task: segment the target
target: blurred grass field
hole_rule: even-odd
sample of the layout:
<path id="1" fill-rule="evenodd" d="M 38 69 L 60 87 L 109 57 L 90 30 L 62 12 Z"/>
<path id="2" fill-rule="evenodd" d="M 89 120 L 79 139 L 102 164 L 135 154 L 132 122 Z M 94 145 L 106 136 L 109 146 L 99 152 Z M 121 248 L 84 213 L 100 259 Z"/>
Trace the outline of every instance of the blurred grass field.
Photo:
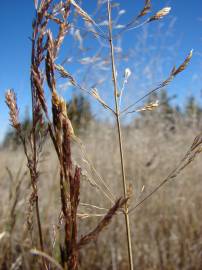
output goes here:
<path id="1" fill-rule="evenodd" d="M 187 168 L 174 180 L 170 182 L 138 209 L 131 214 L 132 237 L 134 257 L 134 264 L 137 269 L 202 269 L 201 252 L 202 240 L 201 236 L 202 230 L 201 224 L 202 216 L 201 156 L 195 162 Z M 131 206 L 143 197 L 167 175 L 187 151 L 186 147 L 191 144 L 193 137 L 193 127 L 182 121 L 177 124 L 174 132 L 169 130 L 169 125 L 163 121 L 155 121 L 155 116 L 152 124 L 143 124 L 137 128 L 136 125 L 124 128 L 125 153 L 127 178 L 134 188 L 131 192 Z M 0 191 L 1 207 L 0 211 L 1 253 L 0 257 L 1 269 L 5 269 L 3 264 L 10 265 L 11 269 L 27 269 L 25 265 L 32 265 L 32 269 L 38 269 L 35 261 L 29 254 L 29 248 L 32 244 L 26 229 L 26 223 L 28 208 L 28 199 L 31 192 L 28 175 L 26 173 L 26 164 L 22 149 L 18 147 L 16 151 L 4 149 L 0 152 L 1 167 L 0 182 Z M 40 166 L 39 191 L 40 208 L 43 232 L 46 236 L 45 247 L 57 257 L 59 247 L 53 243 L 58 237 L 60 209 L 59 188 L 59 175 L 57 160 L 53 153 L 51 143 L 47 141 Z M 118 153 L 115 141 L 116 136 L 114 128 L 109 125 L 93 123 L 89 125 L 88 132 L 82 134 L 82 141 L 88 153 L 88 158 L 92 160 L 97 170 L 106 181 L 115 197 L 119 197 L 121 191 Z M 124 237 L 124 219 L 119 215 L 98 239 L 81 252 L 81 269 L 127 269 L 127 256 Z M 81 234 L 92 229 L 111 204 L 95 185 L 90 181 L 92 174 L 77 143 L 73 143 L 75 162 L 81 165 L 83 172 L 79 211 L 80 215 L 80 230 Z M 20 257 L 25 268 L 14 268 L 15 263 Z M 16 186 L 23 179 L 19 189 L 15 209 L 11 212 L 16 199 Z M 34 244 L 37 244 L 36 232 L 34 230 L 31 238 Z M 104 209 L 93 208 L 82 203 L 97 206 Z"/>

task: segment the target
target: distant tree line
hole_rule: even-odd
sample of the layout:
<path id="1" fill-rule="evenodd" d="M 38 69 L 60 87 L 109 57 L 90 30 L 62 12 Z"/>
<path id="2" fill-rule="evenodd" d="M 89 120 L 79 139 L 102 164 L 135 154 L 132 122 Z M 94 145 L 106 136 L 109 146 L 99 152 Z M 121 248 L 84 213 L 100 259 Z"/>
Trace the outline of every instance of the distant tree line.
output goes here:
<path id="1" fill-rule="evenodd" d="M 170 97 L 165 89 L 160 92 L 161 93 L 156 93 L 150 96 L 146 102 L 146 103 L 150 103 L 156 100 L 160 101 L 159 102 L 159 107 L 151 112 L 147 111 L 140 112 L 140 117 L 136 117 L 135 122 L 137 127 L 141 125 L 150 125 L 154 126 L 155 122 L 161 123 L 165 126 L 171 131 L 175 131 L 175 127 L 176 128 L 180 121 L 184 123 L 182 124 L 198 128 L 202 126 L 202 108 L 194 96 L 190 96 L 187 100 L 184 107 L 182 109 L 177 105 L 172 105 L 172 101 L 177 97 L 175 95 Z"/>
<path id="2" fill-rule="evenodd" d="M 173 106 L 171 101 L 177 97 L 175 96 L 169 97 L 166 90 L 162 90 L 159 94 L 155 94 L 151 95 L 145 103 L 149 103 L 158 99 L 159 103 L 159 107 L 155 110 L 151 112 L 150 111 L 140 112 L 138 116 L 134 120 L 136 128 L 140 128 L 142 126 L 152 126 L 159 125 L 161 122 L 165 127 L 167 131 L 174 132 L 176 128 L 179 124 L 179 121 L 183 121 L 183 125 L 191 125 L 194 127 L 200 127 L 202 124 L 202 108 L 197 102 L 195 97 L 191 96 L 188 98 L 184 109 L 182 109 L 178 106 Z M 88 125 L 94 118 L 89 100 L 82 95 L 74 95 L 71 100 L 67 104 L 67 109 L 69 118 L 71 121 L 75 131 L 79 135 L 86 130 Z M 7 147 L 17 148 L 20 144 L 19 139 L 14 129 L 9 129 L 6 134 L 2 146 Z M 26 111 L 24 119 L 21 123 L 23 132 L 28 133 L 30 129 L 31 125 L 31 120 L 29 116 L 29 112 Z"/>
<path id="3" fill-rule="evenodd" d="M 67 110 L 69 118 L 71 121 L 74 129 L 77 134 L 83 132 L 86 128 L 89 123 L 89 122 L 93 120 L 93 116 L 90 103 L 88 99 L 82 95 L 74 95 L 71 100 L 67 103 Z M 7 132 L 4 138 L 4 140 L 2 146 L 3 148 L 10 147 L 15 149 L 20 145 L 21 145 L 20 141 L 16 132 L 13 128 L 10 128 Z M 31 126 L 31 119 L 29 115 L 29 112 L 26 110 L 24 119 L 21 122 L 22 129 L 23 133 L 28 134 L 30 130 Z"/>

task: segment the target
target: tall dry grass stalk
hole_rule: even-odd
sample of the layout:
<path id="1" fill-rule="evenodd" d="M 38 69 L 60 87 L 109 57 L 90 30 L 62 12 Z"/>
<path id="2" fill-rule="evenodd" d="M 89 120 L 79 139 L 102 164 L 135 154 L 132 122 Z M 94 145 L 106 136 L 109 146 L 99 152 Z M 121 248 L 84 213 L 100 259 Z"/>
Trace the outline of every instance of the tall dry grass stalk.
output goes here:
<path id="1" fill-rule="evenodd" d="M 120 97 L 118 88 L 117 79 L 117 72 L 115 64 L 114 46 L 113 43 L 112 28 L 111 7 L 110 0 L 108 0 L 108 8 L 107 6 L 108 13 L 109 35 L 109 41 L 111 53 L 112 75 L 112 79 L 114 87 L 115 114 L 117 126 L 118 138 L 118 142 L 120 154 L 121 171 L 122 177 L 122 181 L 124 196 L 126 199 L 128 195 L 127 192 L 128 188 L 125 173 L 125 165 L 123 149 L 123 141 L 122 137 L 120 117 L 119 98 Z M 130 269 L 134 270 L 132 246 L 131 239 L 131 231 L 130 227 L 129 210 L 128 202 L 126 202 L 124 211 L 126 228 L 127 238 L 128 254 Z M 158 88 L 161 88 L 168 84 L 176 75 L 185 69 L 190 60 L 192 56 L 192 50 L 188 56 L 180 67 L 176 69 L 174 67 L 168 79 L 163 82 Z M 165 7 L 147 20 L 148 23 L 152 21 L 161 19 L 167 15 L 171 9 L 170 7 Z M 169 175 L 168 178 L 162 182 L 160 186 L 156 187 L 151 193 L 138 204 L 130 210 L 130 212 L 140 205 L 151 196 L 163 185 L 167 182 L 169 178 L 172 178 L 173 172 L 170 177 Z M 145 15 L 150 7 L 150 1 L 146 1 L 143 10 L 138 17 L 139 18 Z M 137 104 L 135 103 L 126 108 L 122 113 L 126 112 L 132 107 Z M 156 88 L 148 93 L 147 96 L 159 89 Z M 146 110 L 150 110 L 150 106 L 145 106 Z M 144 95 L 138 102 L 142 100 L 145 96 Z M 130 23 L 127 27 L 129 28 L 131 25 Z"/>
<path id="2" fill-rule="evenodd" d="M 115 63 L 114 48 L 113 44 L 112 27 L 111 8 L 110 1 L 108 0 L 108 13 L 109 33 L 109 40 L 111 52 L 112 75 L 112 77 L 114 88 L 114 93 L 115 111 L 117 127 L 119 144 L 120 156 L 121 167 L 122 181 L 124 196 L 125 200 L 128 196 L 127 191 L 127 186 L 125 174 L 125 167 L 124 160 L 123 147 L 122 136 L 120 118 L 119 106 L 118 95 L 118 88 L 117 83 L 116 68 Z M 133 257 L 132 253 L 131 234 L 130 223 L 128 210 L 128 206 L 127 201 L 125 204 L 124 211 L 126 227 L 127 237 L 128 254 L 129 258 L 130 269 L 133 270 Z"/>

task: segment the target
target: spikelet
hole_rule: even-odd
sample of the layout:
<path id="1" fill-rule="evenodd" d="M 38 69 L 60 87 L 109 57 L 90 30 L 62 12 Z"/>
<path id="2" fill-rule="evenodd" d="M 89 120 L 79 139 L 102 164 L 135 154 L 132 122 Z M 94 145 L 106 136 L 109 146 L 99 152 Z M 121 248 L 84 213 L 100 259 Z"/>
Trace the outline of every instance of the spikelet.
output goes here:
<path id="1" fill-rule="evenodd" d="M 74 7 L 79 15 L 86 21 L 92 24 L 95 24 L 94 20 L 77 4 L 74 0 L 70 0 L 71 3 Z"/>
<path id="2" fill-rule="evenodd" d="M 52 109 L 54 126 L 59 130 L 61 131 L 62 127 L 64 123 L 68 126 L 68 135 L 71 137 L 75 136 L 74 135 L 74 130 L 72 126 L 71 122 L 68 117 L 67 112 L 67 107 L 66 102 L 63 98 L 59 97 L 57 93 L 54 91 L 52 94 Z"/>
<path id="3" fill-rule="evenodd" d="M 60 104 L 60 98 L 55 90 L 52 94 L 52 105 L 53 105 L 58 108 L 59 108 Z"/>
<path id="4" fill-rule="evenodd" d="M 185 70 L 189 63 L 192 57 L 193 53 L 193 48 L 185 59 L 183 63 L 177 68 L 174 66 L 168 78 L 164 81 L 163 80 L 162 84 L 159 86 L 164 87 L 170 83 L 174 78 L 176 76 L 180 73 Z"/>
<path id="5" fill-rule="evenodd" d="M 145 16 L 146 14 L 150 12 L 151 8 L 151 0 L 145 0 L 145 4 L 143 9 L 141 11 L 137 17 L 138 18 Z"/>
<path id="6" fill-rule="evenodd" d="M 71 122 L 69 118 L 68 119 L 67 110 L 67 106 L 65 101 L 62 97 L 60 100 L 60 104 L 61 112 L 64 118 L 64 121 L 67 123 L 68 127 L 68 134 L 70 137 L 74 137 L 74 130 Z"/>
<path id="7" fill-rule="evenodd" d="M 59 32 L 57 38 L 55 42 L 56 54 L 58 53 L 61 46 L 66 35 L 69 28 L 69 24 L 65 23 L 66 22 L 61 22 L 60 25 Z"/>
<path id="8" fill-rule="evenodd" d="M 55 90 L 54 92 L 53 90 L 52 95 L 52 113 L 54 129 L 56 134 L 56 139 L 59 146 L 61 145 L 62 141 L 62 136 L 61 131 L 62 125 L 60 115 L 60 99 Z"/>
<path id="9" fill-rule="evenodd" d="M 6 101 L 6 103 L 10 111 L 9 112 L 10 117 L 10 121 L 12 125 L 15 129 L 19 131 L 21 126 L 18 118 L 19 112 L 17 105 L 15 92 L 11 89 L 8 89 L 5 95 Z"/>
<path id="10" fill-rule="evenodd" d="M 51 90 L 51 91 L 55 91 L 56 85 L 55 79 L 54 76 L 54 64 L 56 52 L 56 49 L 52 34 L 50 30 L 48 31 L 47 32 L 47 52 L 45 64 L 46 72 L 46 77 L 48 85 Z"/>
<path id="11" fill-rule="evenodd" d="M 105 101 L 102 100 L 97 89 L 95 88 L 93 88 L 92 92 L 92 96 L 101 103 L 104 108 L 108 108 L 108 106 L 105 102 Z"/>
<path id="12" fill-rule="evenodd" d="M 124 72 L 124 79 L 127 81 L 131 75 L 132 72 L 131 71 L 129 68 L 126 68 Z"/>
<path id="13" fill-rule="evenodd" d="M 154 102 L 152 102 L 144 106 L 143 108 L 136 110 L 136 112 L 147 111 L 152 111 L 158 107 L 159 105 L 159 101 L 158 100 Z"/>
<path id="14" fill-rule="evenodd" d="M 58 71 L 63 78 L 68 78 L 70 80 L 71 84 L 75 86 L 77 84 L 75 80 L 71 74 L 67 71 L 60 65 L 55 64 L 56 71 L 57 69 Z"/>
<path id="15" fill-rule="evenodd" d="M 193 49 L 192 49 L 184 61 L 177 69 L 174 67 L 171 73 L 174 77 L 175 76 L 181 72 L 185 70 L 191 59 L 193 54 Z"/>
<path id="16" fill-rule="evenodd" d="M 168 15 L 171 9 L 171 7 L 164 7 L 164 8 L 158 11 L 155 15 L 150 18 L 148 22 L 155 21 L 153 20 L 158 20 L 163 18 L 167 15 Z"/>
<path id="17" fill-rule="evenodd" d="M 31 74 L 33 83 L 35 87 L 37 95 L 40 101 L 42 107 L 45 112 L 47 112 L 47 107 L 45 98 L 44 94 L 43 83 L 43 79 L 39 69 L 34 65 L 32 65 L 31 70 Z"/>

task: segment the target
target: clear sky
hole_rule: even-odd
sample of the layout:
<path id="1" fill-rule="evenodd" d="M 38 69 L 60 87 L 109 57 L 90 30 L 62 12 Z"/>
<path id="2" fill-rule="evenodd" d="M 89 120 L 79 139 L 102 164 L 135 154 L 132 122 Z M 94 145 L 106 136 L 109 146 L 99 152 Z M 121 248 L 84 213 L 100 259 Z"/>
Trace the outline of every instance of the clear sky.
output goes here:
<path id="1" fill-rule="evenodd" d="M 18 103 L 22 113 L 25 111 L 25 107 L 30 105 L 29 67 L 30 61 L 30 40 L 32 19 L 34 15 L 34 6 L 32 0 L 15 0 L 11 1 L 1 0 L 0 3 L 1 14 L 0 19 L 0 31 L 1 35 L 0 50 L 0 120 L 1 127 L 0 132 L 0 140 L 8 126 L 8 111 L 4 102 L 4 94 L 7 88 L 13 88 L 17 93 L 18 99 Z M 194 0 L 190 1 L 182 0 L 170 0 L 166 1 L 162 0 L 155 0 L 152 6 L 154 12 L 168 5 L 172 7 L 172 13 L 163 21 L 165 33 L 166 27 L 173 18 L 176 18 L 172 34 L 168 41 L 169 46 L 174 47 L 177 45 L 177 50 L 173 56 L 172 63 L 177 65 L 181 63 L 192 47 L 194 49 L 194 53 L 192 61 L 188 69 L 176 79 L 171 88 L 172 93 L 178 93 L 178 103 L 183 104 L 185 97 L 194 94 L 200 101 L 200 91 L 202 87 L 202 34 L 202 4 L 201 0 Z M 126 23 L 138 12 L 139 8 L 143 6 L 144 0 L 118 0 L 126 11 L 126 15 L 124 15 L 122 23 Z M 136 32 L 132 31 L 124 36 L 124 43 L 126 47 L 136 40 Z M 83 0 L 83 8 L 91 13 L 96 0 Z M 156 31 L 154 23 L 150 26 L 152 31 Z M 165 75 L 169 68 L 165 64 Z M 128 65 L 130 68 L 130 61 Z"/>

